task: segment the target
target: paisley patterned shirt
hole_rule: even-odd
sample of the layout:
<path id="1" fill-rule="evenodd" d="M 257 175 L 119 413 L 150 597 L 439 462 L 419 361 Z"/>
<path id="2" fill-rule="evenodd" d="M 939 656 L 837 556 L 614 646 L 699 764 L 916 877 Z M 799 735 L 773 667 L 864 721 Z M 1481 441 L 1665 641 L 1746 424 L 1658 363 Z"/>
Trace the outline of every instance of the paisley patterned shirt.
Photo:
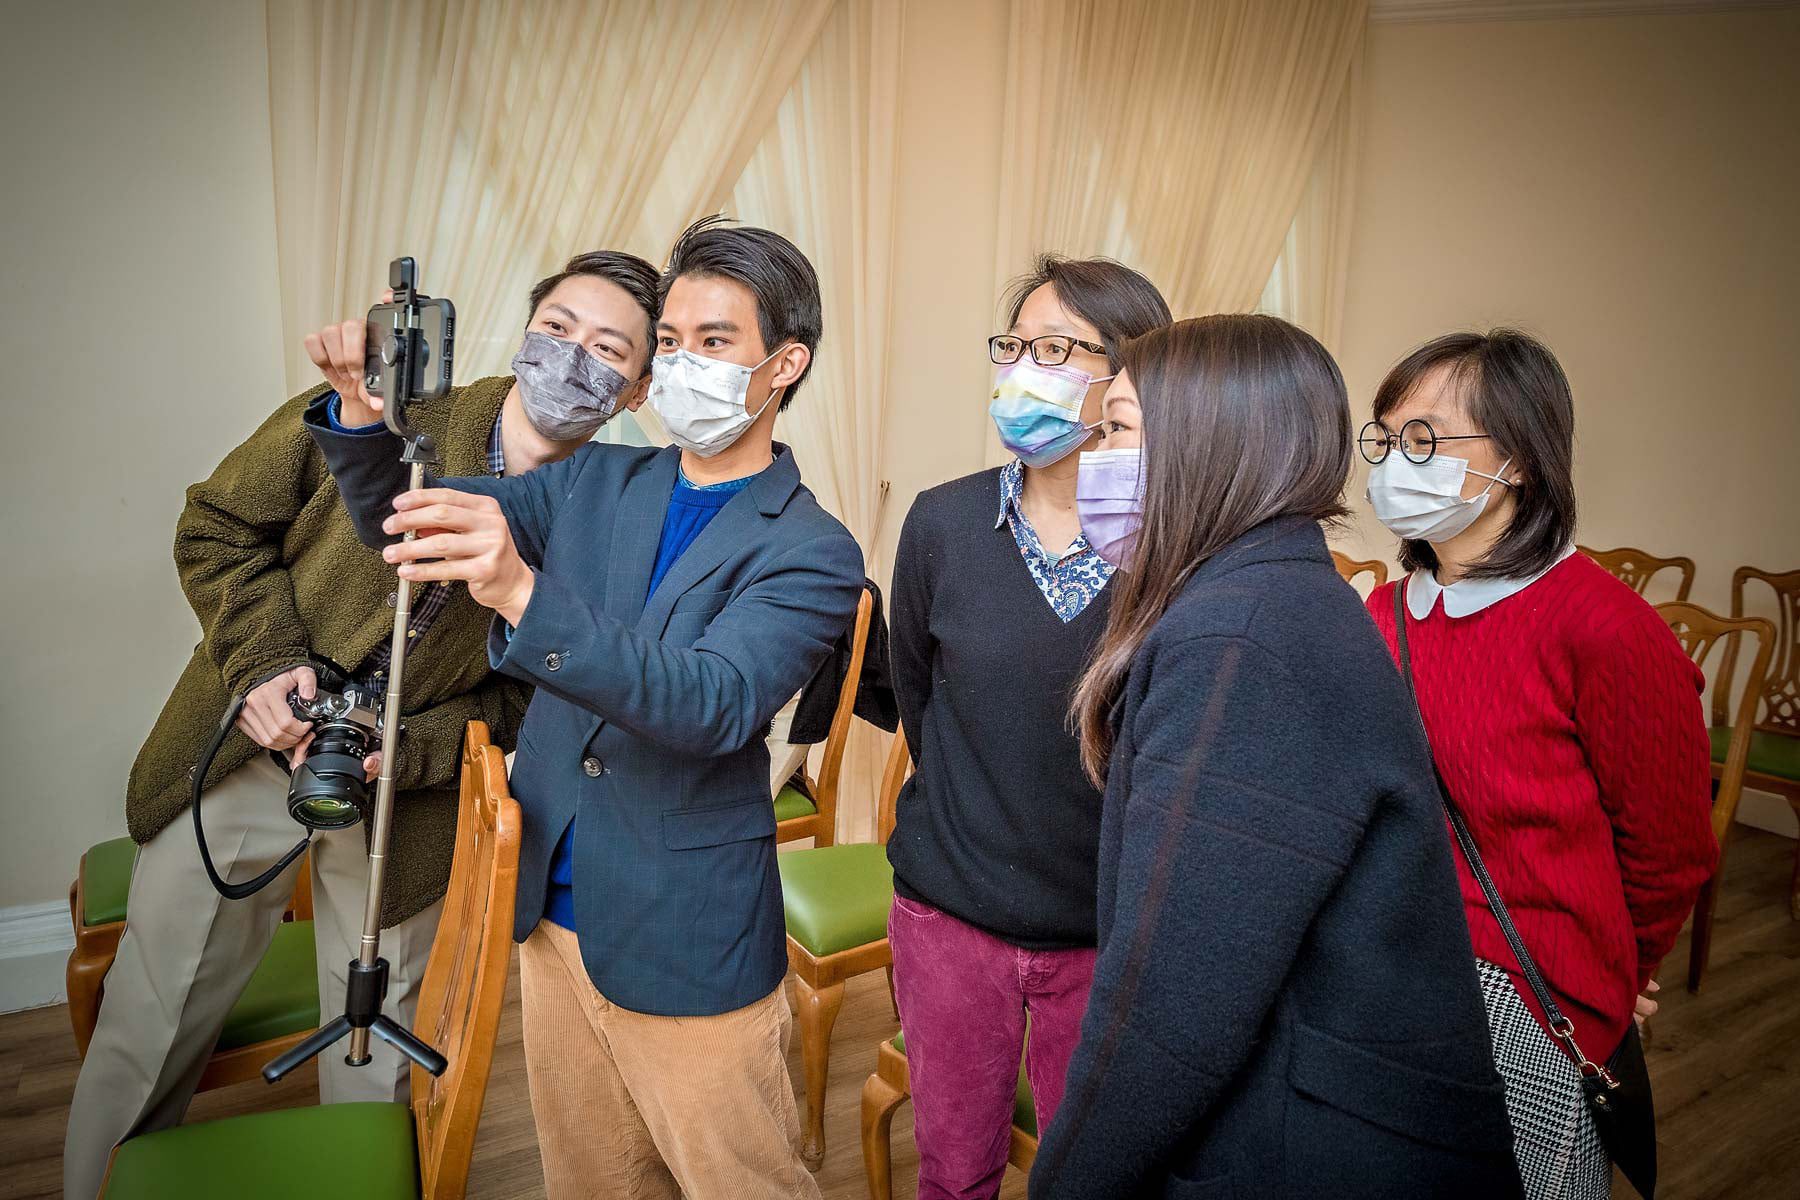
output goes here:
<path id="1" fill-rule="evenodd" d="M 1052 559 L 1044 549 L 1035 530 L 1020 506 L 1023 482 L 1023 464 L 1015 459 L 1002 469 L 1000 476 L 1000 508 L 995 527 L 1008 523 L 1016 543 L 1036 584 L 1059 618 L 1066 623 L 1077 617 L 1100 592 L 1112 576 L 1114 568 L 1092 549 L 1083 533 L 1079 533 L 1060 558 Z"/>

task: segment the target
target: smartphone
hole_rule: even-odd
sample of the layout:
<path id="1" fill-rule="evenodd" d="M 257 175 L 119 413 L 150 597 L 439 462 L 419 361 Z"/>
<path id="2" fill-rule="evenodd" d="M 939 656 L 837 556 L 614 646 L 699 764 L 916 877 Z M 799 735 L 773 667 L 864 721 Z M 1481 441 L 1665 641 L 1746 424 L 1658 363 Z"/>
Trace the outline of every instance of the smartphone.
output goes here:
<path id="1" fill-rule="evenodd" d="M 378 304 L 368 311 L 365 359 L 365 384 L 372 395 L 391 400 L 390 391 L 398 392 L 399 404 L 442 398 L 451 389 L 455 324 L 454 305 L 447 299 L 435 299 L 419 296 L 415 301 L 418 325 L 418 350 L 412 365 L 412 380 L 397 388 L 396 381 L 389 378 L 393 344 L 406 330 L 408 306 L 402 303 Z"/>

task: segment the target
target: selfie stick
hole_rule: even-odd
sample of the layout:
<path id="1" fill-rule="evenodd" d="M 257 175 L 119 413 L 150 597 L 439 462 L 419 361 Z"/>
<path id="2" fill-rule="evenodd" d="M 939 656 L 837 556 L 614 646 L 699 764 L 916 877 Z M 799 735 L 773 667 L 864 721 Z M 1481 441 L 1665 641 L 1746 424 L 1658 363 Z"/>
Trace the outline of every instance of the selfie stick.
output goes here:
<path id="1" fill-rule="evenodd" d="M 386 993 L 389 964 L 379 956 L 381 905 L 396 784 L 397 745 L 401 729 L 401 696 L 411 611 L 412 591 L 409 579 L 399 576 L 382 731 L 381 765 L 370 831 L 370 871 L 358 957 L 350 963 L 345 1011 L 295 1047 L 265 1065 L 261 1075 L 272 1084 L 349 1033 L 348 1066 L 368 1065 L 371 1031 L 432 1075 L 441 1075 L 448 1065 L 444 1056 L 380 1011 Z M 424 356 L 413 260 L 402 257 L 389 266 L 395 304 L 403 315 L 380 348 L 387 394 L 384 421 L 406 443 L 401 461 L 409 466 L 409 491 L 423 487 L 425 467 L 439 462 L 432 438 L 407 426 L 403 410 L 411 392 L 417 364 Z M 414 540 L 416 531 L 407 531 L 405 540 Z"/>

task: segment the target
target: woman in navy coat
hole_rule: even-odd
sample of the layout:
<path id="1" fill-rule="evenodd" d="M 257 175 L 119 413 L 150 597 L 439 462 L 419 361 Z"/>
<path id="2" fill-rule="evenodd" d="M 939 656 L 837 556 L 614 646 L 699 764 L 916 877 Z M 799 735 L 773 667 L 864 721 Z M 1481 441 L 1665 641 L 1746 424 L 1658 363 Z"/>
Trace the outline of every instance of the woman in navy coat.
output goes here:
<path id="1" fill-rule="evenodd" d="M 1030 1182 L 1033 1200 L 1068 1197 L 1518 1196 L 1511 1137 L 1426 742 L 1408 692 L 1356 594 L 1336 575 L 1320 525 L 1339 516 L 1352 442 L 1344 385 L 1332 359 L 1311 336 L 1273 317 L 1230 315 L 1178 322 L 1128 344 L 1104 411 L 1107 442 L 1083 460 L 1077 503 L 1091 540 L 1123 561 L 1107 629 L 1074 699 L 1087 770 L 1105 785 L 1100 863 L 1098 968 L 1063 1104 L 1047 1133 Z"/>

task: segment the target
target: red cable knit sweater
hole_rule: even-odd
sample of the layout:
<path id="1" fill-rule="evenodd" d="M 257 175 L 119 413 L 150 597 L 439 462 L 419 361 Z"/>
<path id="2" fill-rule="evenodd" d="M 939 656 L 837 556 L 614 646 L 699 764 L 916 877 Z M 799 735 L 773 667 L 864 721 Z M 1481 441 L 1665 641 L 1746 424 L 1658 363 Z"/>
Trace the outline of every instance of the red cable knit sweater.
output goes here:
<path id="1" fill-rule="evenodd" d="M 1624 1035 L 1636 995 L 1668 952 L 1719 857 L 1710 826 L 1710 748 L 1699 696 L 1704 679 L 1654 609 L 1592 561 L 1576 553 L 1515 594 L 1459 619 L 1447 617 L 1442 601 L 1407 627 L 1419 700 L 1433 754 L 1526 944 L 1589 1057 L 1604 1062 Z M 1544 1019 L 1469 869 L 1455 854 L 1475 954 L 1510 971 L 1525 1002 Z M 1367 603 L 1376 623 L 1395 649 L 1393 584 L 1377 588 Z"/>

